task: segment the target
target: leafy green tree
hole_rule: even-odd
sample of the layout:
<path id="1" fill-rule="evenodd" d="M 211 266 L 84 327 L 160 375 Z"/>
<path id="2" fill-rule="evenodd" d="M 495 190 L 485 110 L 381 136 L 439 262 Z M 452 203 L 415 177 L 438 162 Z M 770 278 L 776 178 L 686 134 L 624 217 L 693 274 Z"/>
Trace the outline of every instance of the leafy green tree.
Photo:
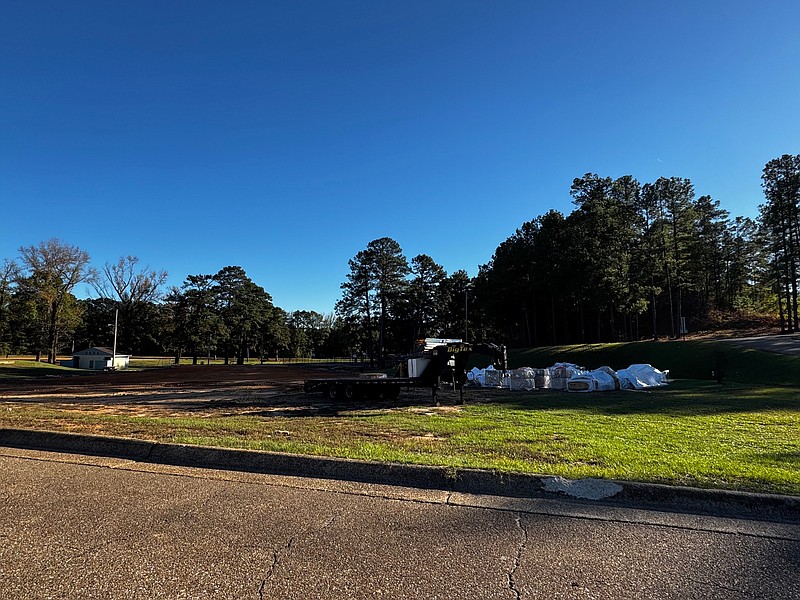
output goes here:
<path id="1" fill-rule="evenodd" d="M 18 276 L 18 269 L 15 261 L 4 260 L 0 267 L 0 353 L 8 355 L 11 349 L 10 306 L 15 282 Z"/>
<path id="2" fill-rule="evenodd" d="M 68 309 L 73 305 L 71 292 L 79 283 L 91 280 L 95 276 L 89 265 L 89 256 L 87 252 L 53 238 L 37 245 L 20 248 L 20 255 L 23 269 L 30 275 L 29 281 L 38 286 L 38 293 L 46 303 L 48 308 L 46 331 L 48 358 L 50 362 L 55 363 L 59 347 L 59 339 L 64 330 L 69 327 L 71 316 Z"/>
<path id="3" fill-rule="evenodd" d="M 262 334 L 262 326 L 269 317 L 273 308 L 271 296 L 260 286 L 254 283 L 240 266 L 227 266 L 212 277 L 215 284 L 213 289 L 216 308 L 222 320 L 225 335 L 223 345 L 226 365 L 232 352 L 237 358 L 237 364 L 244 364 L 250 349 L 256 347 Z"/>
<path id="4" fill-rule="evenodd" d="M 262 361 L 270 355 L 277 357 L 284 356 L 291 352 L 291 334 L 288 325 L 289 316 L 284 310 L 278 307 L 273 307 L 266 319 L 262 322 L 261 329 L 261 337 L 259 351 Z"/>
<path id="5" fill-rule="evenodd" d="M 76 345 L 76 351 L 94 346 L 111 347 L 113 343 L 113 333 L 114 313 L 116 306 L 116 302 L 106 298 L 89 299 L 79 300 L 82 310 L 83 317 L 75 332 L 74 340 Z"/>
<path id="6" fill-rule="evenodd" d="M 171 306 L 173 319 L 173 348 L 176 354 L 176 361 L 185 352 L 192 356 L 193 364 L 197 364 L 199 355 L 209 355 L 216 346 L 223 334 L 222 320 L 217 309 L 215 283 L 212 275 L 189 275 L 185 280 L 180 290 L 174 289 L 167 295 L 167 303 Z"/>
<path id="7" fill-rule="evenodd" d="M 288 317 L 288 325 L 290 336 L 290 347 L 295 357 L 307 357 L 318 356 L 325 343 L 327 337 L 330 333 L 329 325 L 322 314 L 315 311 L 308 311 L 303 310 L 290 313 Z"/>
<path id="8" fill-rule="evenodd" d="M 332 357 L 352 357 L 357 358 L 363 356 L 364 346 L 361 340 L 361 334 L 363 330 L 359 323 L 354 318 L 347 318 L 334 314 L 330 314 L 325 317 L 329 333 L 325 340 L 322 351 L 325 356 Z"/>
<path id="9" fill-rule="evenodd" d="M 39 275 L 32 275 L 28 277 L 19 277 L 8 305 L 8 318 L 10 333 L 8 344 L 10 350 L 20 353 L 34 353 L 37 360 L 41 360 L 43 353 L 48 351 L 51 320 L 51 306 L 47 298 L 40 293 L 43 285 Z M 71 337 L 82 318 L 82 308 L 78 300 L 71 294 L 65 294 L 59 313 L 58 327 L 61 335 Z"/>

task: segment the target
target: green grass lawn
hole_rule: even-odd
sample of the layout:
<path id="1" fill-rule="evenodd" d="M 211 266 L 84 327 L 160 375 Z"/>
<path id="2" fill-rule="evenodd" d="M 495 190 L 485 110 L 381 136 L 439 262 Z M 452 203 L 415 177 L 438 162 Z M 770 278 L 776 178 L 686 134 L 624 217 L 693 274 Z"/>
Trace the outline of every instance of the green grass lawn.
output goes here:
<path id="1" fill-rule="evenodd" d="M 49 375 L 67 375 L 80 372 L 70 367 L 63 367 L 59 365 L 54 365 L 44 362 L 39 362 L 29 358 L 11 358 L 7 359 L 0 359 L 0 379 L 9 379 L 39 377 L 43 377 Z"/>

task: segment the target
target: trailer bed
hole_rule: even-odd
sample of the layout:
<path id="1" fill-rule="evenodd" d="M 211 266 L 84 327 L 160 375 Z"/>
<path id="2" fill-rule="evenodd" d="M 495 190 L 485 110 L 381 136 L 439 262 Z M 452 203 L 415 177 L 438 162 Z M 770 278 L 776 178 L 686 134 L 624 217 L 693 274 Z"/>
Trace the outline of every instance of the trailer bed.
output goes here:
<path id="1" fill-rule="evenodd" d="M 383 377 L 379 378 L 361 377 L 340 377 L 332 378 L 308 379 L 304 381 L 304 392 L 321 392 L 330 399 L 343 399 L 348 400 L 360 398 L 376 398 L 395 399 L 399 396 L 401 388 L 426 387 L 432 387 L 428 384 L 421 382 L 419 378 Z"/>

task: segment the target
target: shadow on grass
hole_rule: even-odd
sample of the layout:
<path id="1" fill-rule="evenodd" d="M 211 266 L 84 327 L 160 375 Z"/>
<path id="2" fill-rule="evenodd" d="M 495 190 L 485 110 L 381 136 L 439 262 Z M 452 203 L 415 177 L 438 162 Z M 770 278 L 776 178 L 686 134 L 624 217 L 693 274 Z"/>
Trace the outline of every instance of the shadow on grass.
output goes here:
<path id="1" fill-rule="evenodd" d="M 0 366 L 0 380 L 31 379 L 41 379 L 48 380 L 54 378 L 64 378 L 77 377 L 95 374 L 97 372 L 89 371 L 83 371 L 75 369 L 37 366 L 35 367 L 6 367 Z"/>
<path id="2" fill-rule="evenodd" d="M 145 390 L 120 387 L 92 391 L 86 388 L 77 388 L 74 397 L 61 389 L 55 396 L 44 389 L 39 396 L 35 391 L 24 397 L 15 397 L 11 388 L 5 401 L 25 405 L 78 411 L 90 413 L 100 409 L 109 414 L 127 414 L 140 408 L 157 417 L 159 413 L 182 414 L 188 417 L 198 416 L 231 417 L 332 417 L 415 407 L 434 408 L 430 390 L 409 390 L 394 400 L 379 399 L 329 400 L 322 395 L 284 390 L 263 390 L 257 385 L 238 384 L 234 385 L 222 385 L 202 391 L 194 390 L 183 392 L 172 389 L 159 389 Z M 440 394 L 443 405 L 453 404 L 458 396 L 454 394 Z"/>
<path id="3" fill-rule="evenodd" d="M 781 452 L 777 453 L 761 453 L 752 455 L 752 460 L 756 461 L 762 464 L 769 465 L 776 463 L 784 463 L 794 465 L 800 465 L 800 452 Z"/>
<path id="4" fill-rule="evenodd" d="M 127 390 L 98 390 L 95 394 L 82 389 L 82 395 L 71 397 L 66 392 L 54 397 L 46 395 L 23 398 L 8 397 L 8 401 L 24 404 L 54 404 L 76 410 L 93 411 L 97 406 L 112 407 L 143 407 L 187 415 L 231 417 L 319 417 L 356 416 L 374 412 L 415 409 L 422 413 L 435 410 L 430 391 L 424 388 L 404 390 L 397 400 L 365 399 L 349 401 L 330 400 L 319 394 L 275 390 L 265 391 L 252 384 L 218 385 L 211 389 L 182 392 L 172 389 Z M 799 388 L 734 384 L 718 384 L 706 381 L 678 380 L 666 387 L 650 390 L 580 393 L 540 390 L 529 392 L 511 392 L 504 390 L 468 389 L 464 395 L 465 406 L 495 406 L 499 409 L 526 411 L 566 411 L 602 415 L 628 415 L 643 414 L 684 416 L 775 411 L 800 411 L 800 392 Z M 443 408 L 457 404 L 458 393 L 442 391 L 438 397 Z"/>

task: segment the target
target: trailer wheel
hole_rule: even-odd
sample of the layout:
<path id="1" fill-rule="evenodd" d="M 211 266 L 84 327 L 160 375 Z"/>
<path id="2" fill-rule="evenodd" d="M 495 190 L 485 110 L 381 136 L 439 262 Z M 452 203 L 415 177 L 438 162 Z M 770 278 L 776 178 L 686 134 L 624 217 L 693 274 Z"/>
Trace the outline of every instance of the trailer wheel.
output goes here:
<path id="1" fill-rule="evenodd" d="M 325 393 L 326 397 L 331 400 L 336 400 L 339 395 L 339 391 L 336 385 L 331 385 L 326 388 Z"/>
<path id="2" fill-rule="evenodd" d="M 357 389 L 355 385 L 351 384 L 346 384 L 342 389 L 342 394 L 345 400 L 352 400 L 356 399 L 357 395 Z"/>

